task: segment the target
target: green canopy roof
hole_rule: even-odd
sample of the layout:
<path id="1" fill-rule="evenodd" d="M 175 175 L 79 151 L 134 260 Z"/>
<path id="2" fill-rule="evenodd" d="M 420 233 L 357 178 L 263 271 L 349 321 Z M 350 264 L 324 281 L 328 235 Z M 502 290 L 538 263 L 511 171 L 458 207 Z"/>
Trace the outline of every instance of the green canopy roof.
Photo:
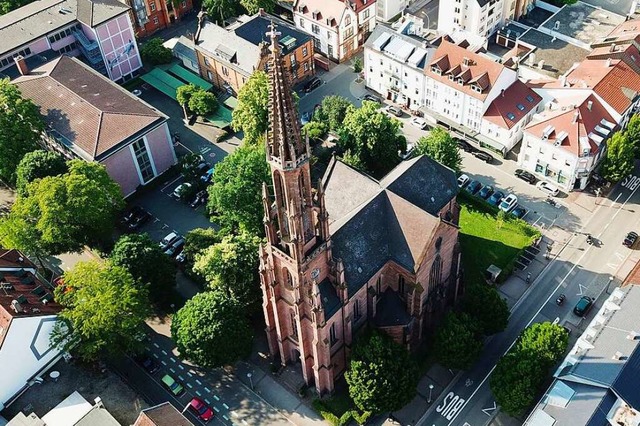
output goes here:
<path id="1" fill-rule="evenodd" d="M 168 67 L 167 72 L 174 75 L 180 79 L 188 83 L 192 84 L 205 90 L 206 91 L 210 90 L 213 86 L 212 84 L 202 78 L 198 75 L 190 71 L 183 67 L 178 63 Z"/>
<path id="2" fill-rule="evenodd" d="M 177 88 L 184 85 L 184 83 L 159 68 L 154 68 L 149 72 L 141 76 L 141 79 L 163 93 L 176 100 L 176 92 Z"/>
<path id="3" fill-rule="evenodd" d="M 204 118 L 215 126 L 219 128 L 224 128 L 230 126 L 232 119 L 232 115 L 231 111 L 224 106 L 220 105 L 214 113 Z"/>

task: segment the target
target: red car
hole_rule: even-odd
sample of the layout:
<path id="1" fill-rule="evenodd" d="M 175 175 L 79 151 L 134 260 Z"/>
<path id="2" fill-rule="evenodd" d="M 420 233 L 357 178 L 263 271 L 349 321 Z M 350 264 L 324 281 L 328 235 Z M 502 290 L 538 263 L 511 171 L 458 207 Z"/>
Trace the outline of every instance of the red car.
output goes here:
<path id="1" fill-rule="evenodd" d="M 204 403 L 201 399 L 195 397 L 189 402 L 188 409 L 200 419 L 206 422 L 210 421 L 214 416 L 214 411 Z"/>

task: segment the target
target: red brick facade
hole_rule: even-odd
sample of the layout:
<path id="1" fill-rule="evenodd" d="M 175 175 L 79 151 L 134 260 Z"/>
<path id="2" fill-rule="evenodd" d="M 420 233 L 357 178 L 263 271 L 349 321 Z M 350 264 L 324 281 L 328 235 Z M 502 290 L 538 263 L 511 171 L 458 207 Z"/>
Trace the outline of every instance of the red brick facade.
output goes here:
<path id="1" fill-rule="evenodd" d="M 132 0 L 127 0 L 126 3 L 133 7 L 130 12 L 136 36 L 141 38 L 149 36 L 160 30 L 164 29 L 181 20 L 185 15 L 193 10 L 193 0 L 143 0 L 146 12 L 147 22 L 141 23 L 137 17 L 132 4 Z"/>

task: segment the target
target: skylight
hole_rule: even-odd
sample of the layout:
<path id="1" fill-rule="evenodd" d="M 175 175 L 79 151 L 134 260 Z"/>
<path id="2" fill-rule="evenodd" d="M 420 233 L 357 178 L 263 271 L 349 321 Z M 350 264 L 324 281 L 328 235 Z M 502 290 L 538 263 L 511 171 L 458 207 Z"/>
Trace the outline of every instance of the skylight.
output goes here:
<path id="1" fill-rule="evenodd" d="M 506 114 L 508 115 L 507 116 L 511 121 L 512 119 L 512 121 L 516 119 L 516 118 L 515 114 L 514 114 L 510 112 Z"/>
<path id="2" fill-rule="evenodd" d="M 528 102 L 532 103 L 534 102 L 534 98 L 530 95 L 527 95 L 526 98 Z"/>
<path id="3" fill-rule="evenodd" d="M 525 110 L 525 106 L 519 103 L 518 102 L 517 107 L 520 111 L 524 111 Z"/>

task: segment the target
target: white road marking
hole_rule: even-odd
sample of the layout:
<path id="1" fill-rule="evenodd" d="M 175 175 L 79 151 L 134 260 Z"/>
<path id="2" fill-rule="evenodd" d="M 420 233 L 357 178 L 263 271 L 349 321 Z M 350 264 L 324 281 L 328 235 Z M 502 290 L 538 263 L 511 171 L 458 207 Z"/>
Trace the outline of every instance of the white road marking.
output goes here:
<path id="1" fill-rule="evenodd" d="M 178 377 L 180 381 L 184 381 L 184 378 L 183 377 L 179 375 Z"/>
<path id="2" fill-rule="evenodd" d="M 192 377 L 192 374 L 189 372 L 187 372 L 187 376 Z"/>
<path id="3" fill-rule="evenodd" d="M 177 180 L 182 179 L 182 176 L 178 176 L 173 180 L 171 181 L 161 189 L 161 192 L 164 192 L 166 188 L 174 184 Z"/>
<path id="4" fill-rule="evenodd" d="M 202 396 L 201 392 L 200 392 L 196 390 L 195 392 L 199 397 Z"/>
<path id="5" fill-rule="evenodd" d="M 229 406 L 225 403 L 223 403 L 223 407 L 228 410 L 229 408 Z"/>
<path id="6" fill-rule="evenodd" d="M 177 361 L 172 357 L 170 357 L 170 361 L 175 363 Z"/>
<path id="7" fill-rule="evenodd" d="M 178 367 L 179 368 L 182 370 L 184 370 L 184 366 L 183 366 L 179 364 Z"/>
<path id="8" fill-rule="evenodd" d="M 213 407 L 213 408 L 216 413 L 219 413 L 220 411 L 220 409 L 216 406 Z"/>
<path id="9" fill-rule="evenodd" d="M 153 356 L 157 359 L 159 359 L 159 358 L 158 354 L 154 353 L 153 352 Z"/>
<path id="10" fill-rule="evenodd" d="M 198 385 L 202 385 L 202 383 L 197 379 L 195 380 Z"/>
<path id="11" fill-rule="evenodd" d="M 206 404 L 211 405 L 211 402 L 207 399 L 206 398 L 204 399 L 205 403 L 208 403 Z"/>
<path id="12" fill-rule="evenodd" d="M 587 290 L 587 287 L 582 285 L 583 284 L 578 284 L 579 286 L 579 293 L 576 295 L 581 296 L 585 295 L 584 294 L 584 291 Z"/>
<path id="13" fill-rule="evenodd" d="M 490 407 L 482 409 L 482 410 L 487 416 L 491 417 L 491 412 L 496 410 L 497 408 L 496 402 L 494 401 L 492 407 Z"/>
<path id="14" fill-rule="evenodd" d="M 229 418 L 225 415 L 223 415 L 223 418 L 228 421 L 229 421 Z"/>
<path id="15" fill-rule="evenodd" d="M 166 351 L 164 350 L 160 351 L 164 354 L 162 355 L 166 355 L 164 356 L 168 355 Z"/>
<path id="16" fill-rule="evenodd" d="M 206 387 L 204 387 L 204 389 L 207 393 L 211 393 L 210 389 L 209 389 Z"/>
<path id="17" fill-rule="evenodd" d="M 160 362 L 165 366 L 167 366 L 167 363 L 163 360 Z"/>
<path id="18" fill-rule="evenodd" d="M 157 348 L 159 348 L 159 345 L 158 344 L 154 342 L 153 345 Z"/>
<path id="19" fill-rule="evenodd" d="M 217 401 L 219 401 L 219 397 L 215 395 L 213 395 L 213 398 Z"/>
<path id="20" fill-rule="evenodd" d="M 193 387 L 193 385 L 189 384 L 191 383 L 186 383 L 186 384 L 191 390 Z"/>
<path id="21" fill-rule="evenodd" d="M 175 374 L 177 372 L 172 368 L 168 369 L 173 373 Z"/>

